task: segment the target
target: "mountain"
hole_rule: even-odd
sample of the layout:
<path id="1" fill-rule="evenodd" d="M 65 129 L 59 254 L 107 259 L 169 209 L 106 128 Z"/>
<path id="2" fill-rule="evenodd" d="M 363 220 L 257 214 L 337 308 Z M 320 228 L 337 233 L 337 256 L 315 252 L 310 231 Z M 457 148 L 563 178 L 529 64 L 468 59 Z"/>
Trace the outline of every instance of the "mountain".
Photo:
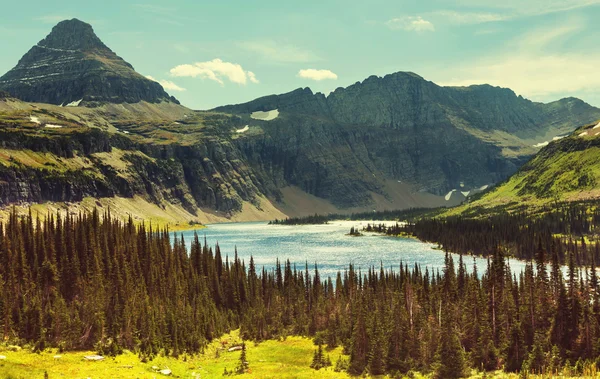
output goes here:
<path id="1" fill-rule="evenodd" d="M 0 90 L 5 90 L 15 97 L 24 101 L 60 105 L 91 104 L 107 102 L 116 103 L 133 103 L 143 101 L 154 103 L 165 101 L 178 103 L 176 99 L 165 92 L 159 84 L 146 78 L 135 71 L 132 66 L 109 49 L 95 34 L 90 25 L 76 19 L 59 22 L 47 37 L 34 46 L 23 56 L 15 67 L 0 78 Z"/>
<path id="2" fill-rule="evenodd" d="M 496 209 L 507 210 L 517 209 L 525 206 L 532 207 L 541 206 L 557 202 L 579 201 L 600 198 L 600 123 L 595 122 L 579 128 L 567 137 L 554 140 L 548 144 L 516 173 L 505 181 L 496 186 L 467 204 L 452 210 L 451 213 L 477 214 L 490 212 Z"/>
<path id="3" fill-rule="evenodd" d="M 327 199 L 340 208 L 371 204 L 376 196 L 392 199 L 396 190 L 389 187 L 399 182 L 412 186 L 413 193 L 430 193 L 452 199 L 460 197 L 451 195 L 452 191 L 469 194 L 485 186 L 502 181 L 513 173 L 536 152 L 544 141 L 571 131 L 581 124 L 600 119 L 600 110 L 574 98 L 563 99 L 549 104 L 535 103 L 518 96 L 512 90 L 484 85 L 465 87 L 441 87 L 413 73 L 398 72 L 384 77 L 372 76 L 347 88 L 339 88 L 327 96 L 304 88 L 281 95 L 266 96 L 244 104 L 219 107 L 215 111 L 236 114 L 249 126 L 249 131 L 241 135 L 236 141 L 254 169 L 273 179 L 277 187 L 292 185 L 318 197 Z M 278 116 L 265 119 L 261 116 L 275 110 Z"/>
<path id="4" fill-rule="evenodd" d="M 547 104 L 535 103 L 514 94 L 511 90 L 489 86 L 441 87 L 414 74 L 401 72 L 381 77 L 373 76 L 346 88 L 339 88 L 327 96 L 304 87 L 282 95 L 266 96 L 244 104 L 223 106 L 211 111 L 193 111 L 181 105 L 156 83 L 145 79 L 101 42 L 89 25 L 77 20 L 61 21 L 46 38 L 28 52 L 15 68 L 0 78 L 0 208 L 18 204 L 24 212 L 31 206 L 39 210 L 109 208 L 113 214 L 161 222 L 204 222 L 269 219 L 312 214 L 456 205 L 515 172 L 548 141 L 572 131 L 579 125 L 600 119 L 600 110 L 572 97 Z"/>

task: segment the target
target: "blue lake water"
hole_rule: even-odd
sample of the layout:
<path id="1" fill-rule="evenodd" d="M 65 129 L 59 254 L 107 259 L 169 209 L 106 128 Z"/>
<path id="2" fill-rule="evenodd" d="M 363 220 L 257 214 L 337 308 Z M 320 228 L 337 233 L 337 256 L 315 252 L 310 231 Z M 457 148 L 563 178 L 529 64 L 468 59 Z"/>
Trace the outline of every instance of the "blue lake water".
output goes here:
<path id="1" fill-rule="evenodd" d="M 388 237 L 372 234 L 361 237 L 346 236 L 352 226 L 361 228 L 366 222 L 339 221 L 324 225 L 307 225 L 295 226 L 269 225 L 264 222 L 211 224 L 207 228 L 196 231 L 203 240 L 204 236 L 211 247 L 219 244 L 223 258 L 227 255 L 233 257 L 236 246 L 240 258 L 248 264 L 252 255 L 258 270 L 264 266 L 268 269 L 274 268 L 277 257 L 283 264 L 287 259 L 299 269 L 303 269 L 306 261 L 311 269 L 317 264 L 322 277 L 330 276 L 334 279 L 337 272 L 347 269 L 350 263 L 364 271 L 373 266 L 379 269 L 381 262 L 385 269 L 399 270 L 400 262 L 412 266 L 416 263 L 423 268 L 427 267 L 431 270 L 443 269 L 444 263 L 444 252 L 433 249 L 436 245 L 411 239 Z M 487 259 L 476 258 L 479 274 L 483 273 L 487 266 Z M 513 260 L 509 262 L 512 269 L 517 272 L 523 270 L 524 262 Z M 193 240 L 194 231 L 183 232 L 187 246 Z M 469 272 L 473 270 L 473 257 L 464 257 Z M 458 256 L 454 255 L 455 263 L 458 262 Z"/>

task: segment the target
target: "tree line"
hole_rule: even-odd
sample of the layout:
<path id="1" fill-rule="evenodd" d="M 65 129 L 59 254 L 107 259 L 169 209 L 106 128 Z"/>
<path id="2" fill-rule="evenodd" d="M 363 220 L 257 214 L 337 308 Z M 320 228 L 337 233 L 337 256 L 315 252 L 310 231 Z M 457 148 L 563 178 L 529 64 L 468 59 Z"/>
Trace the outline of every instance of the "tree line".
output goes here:
<path id="1" fill-rule="evenodd" d="M 564 204 L 554 208 L 545 208 L 538 212 L 503 213 L 477 218 L 458 216 L 439 218 L 424 218 L 392 226 L 378 225 L 367 226 L 373 231 L 391 235 L 412 235 L 424 241 L 438 243 L 444 250 L 456 253 L 490 256 L 497 247 L 501 246 L 509 256 L 527 260 L 533 259 L 540 240 L 545 251 L 549 251 L 553 248 L 557 250 L 561 265 L 566 262 L 568 254 L 573 253 L 576 265 L 590 265 L 593 259 L 600 262 L 600 209 L 597 202 L 584 202 L 580 203 Z"/>
<path id="2" fill-rule="evenodd" d="M 307 216 L 271 220 L 268 224 L 277 225 L 313 225 L 326 224 L 331 221 L 340 220 L 349 220 L 353 221 L 362 220 L 377 220 L 381 221 L 390 220 L 412 220 L 423 217 L 437 214 L 442 208 L 410 208 L 406 209 L 363 212 L 356 212 L 349 214 L 332 213 L 325 215 L 316 214 Z"/>
<path id="3" fill-rule="evenodd" d="M 521 274 L 512 273 L 505 258 L 507 253 L 503 248 L 494 248 L 482 275 L 475 266 L 470 274 L 462 257 L 455 263 L 448 253 L 443 271 L 401 264 L 395 268 L 371 267 L 362 271 L 352 264 L 334 277 L 321 277 L 317 264 L 301 267 L 278 261 L 273 269 L 257 268 L 252 257 L 247 264 L 235 254 L 230 258 L 195 235 L 187 252 L 182 235 L 173 240 L 169 232 L 135 225 L 131 219 L 124 223 L 95 211 L 91 214 L 47 216 L 43 222 L 31 216 L 18 217 L 14 212 L 0 228 L 0 327 L 5 341 L 42 349 L 50 346 L 65 349 L 95 349 L 102 354 L 119 354 L 124 348 L 138 352 L 143 360 L 161 352 L 173 356 L 201 352 L 209 341 L 230 330 L 240 328 L 243 339 L 256 341 L 293 335 L 309 336 L 329 348 L 342 345 L 350 360 L 335 363 L 336 369 L 344 369 L 353 374 L 405 373 L 412 370 L 435 373 L 438 378 L 462 377 L 469 368 L 550 373 L 567 368 L 575 373 L 592 371 L 600 351 L 600 295 L 593 254 L 590 269 L 577 267 L 574 250 L 567 251 L 567 276 L 562 275 L 558 248 L 545 249 L 542 240 L 538 241 L 534 256 Z M 313 363 L 321 367 L 324 357 L 317 350 Z"/>

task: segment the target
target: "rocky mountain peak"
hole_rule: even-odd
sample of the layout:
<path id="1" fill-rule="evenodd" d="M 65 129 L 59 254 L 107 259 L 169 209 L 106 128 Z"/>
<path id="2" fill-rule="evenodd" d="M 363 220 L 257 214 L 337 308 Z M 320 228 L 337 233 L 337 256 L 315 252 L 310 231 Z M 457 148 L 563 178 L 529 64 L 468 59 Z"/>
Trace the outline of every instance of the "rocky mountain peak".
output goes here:
<path id="1" fill-rule="evenodd" d="M 14 68 L 0 78 L 0 90 L 5 90 L 15 97 L 25 101 L 65 105 L 84 105 L 91 106 L 103 103 L 135 103 L 141 101 L 156 103 L 164 101 L 179 103 L 176 99 L 165 92 L 161 85 L 144 77 L 135 71 L 132 66 L 107 47 L 94 32 L 92 26 L 77 19 L 72 19 L 59 22 L 46 37 L 33 47 L 22 57 Z"/>
<path id="2" fill-rule="evenodd" d="M 44 39 L 38 43 L 38 46 L 49 48 L 86 51 L 97 50 L 109 50 L 107 46 L 97 37 L 91 25 L 77 19 L 73 19 L 62 21 L 54 26 L 50 34 Z"/>

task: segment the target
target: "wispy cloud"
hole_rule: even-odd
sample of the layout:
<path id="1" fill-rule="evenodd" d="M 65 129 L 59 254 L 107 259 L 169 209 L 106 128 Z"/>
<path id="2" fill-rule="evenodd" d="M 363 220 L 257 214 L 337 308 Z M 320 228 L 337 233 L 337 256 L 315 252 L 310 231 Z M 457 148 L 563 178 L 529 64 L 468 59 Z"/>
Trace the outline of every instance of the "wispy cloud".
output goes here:
<path id="1" fill-rule="evenodd" d="M 160 84 L 165 90 L 183 92 L 181 91 L 186 91 L 186 89 L 179 86 L 173 82 L 172 81 L 164 80 L 159 80 L 149 75 L 145 77 Z"/>
<path id="2" fill-rule="evenodd" d="M 459 0 L 458 5 L 476 7 L 480 9 L 486 8 L 506 11 L 511 14 L 525 16 L 532 16 L 572 10 L 596 5 L 600 4 L 600 0 L 554 0 L 534 1 L 512 0 L 504 0 L 500 1 L 494 0 Z M 456 4 L 455 0 L 448 3 Z"/>
<path id="3" fill-rule="evenodd" d="M 222 61 L 223 60 L 217 58 L 210 61 L 179 65 L 170 70 L 171 75 L 178 77 L 191 77 L 211 80 L 223 85 L 225 79 L 238 84 L 245 85 L 249 82 L 254 83 L 260 83 L 253 72 L 244 70 L 241 65 L 234 63 Z"/>
<path id="4" fill-rule="evenodd" d="M 330 79 L 335 81 L 338 77 L 337 74 L 329 70 L 323 69 L 303 69 L 298 72 L 298 77 L 318 81 Z"/>
<path id="5" fill-rule="evenodd" d="M 249 52 L 257 54 L 267 61 L 279 63 L 304 63 L 318 61 L 322 59 L 319 56 L 310 50 L 303 49 L 294 45 L 281 43 L 271 40 L 264 40 L 262 41 L 242 41 L 237 43 L 237 46 Z"/>
<path id="6" fill-rule="evenodd" d="M 565 12 L 587 7 L 600 5 L 600 0 L 549 0 L 539 1 L 505 0 L 500 1 L 494 0 L 461 0 L 457 2 L 453 0 L 447 3 L 452 9 L 458 5 L 464 9 L 443 10 L 432 12 L 428 15 L 441 16 L 451 23 L 460 24 L 478 24 L 482 23 L 503 21 L 527 17 L 532 17 L 561 12 Z M 487 12 L 473 12 L 468 8 L 479 9 L 487 9 Z"/>
<path id="7" fill-rule="evenodd" d="M 576 21 L 548 28 L 539 28 L 524 34 L 507 44 L 505 50 L 491 55 L 482 57 L 471 64 L 464 64 L 445 70 L 445 76 L 450 76 L 454 79 L 439 83 L 443 85 L 462 86 L 485 83 L 510 88 L 519 94 L 536 99 L 546 99 L 554 95 L 573 94 L 590 91 L 596 91 L 600 86 L 600 76 L 597 69 L 600 65 L 600 53 L 572 51 L 560 52 L 561 48 L 567 47 L 571 38 L 576 38 L 579 32 L 583 32 L 584 26 L 576 19 Z"/>
<path id="8" fill-rule="evenodd" d="M 404 16 L 406 17 L 393 18 L 384 23 L 387 27 L 393 30 L 401 30 L 418 32 L 422 32 L 435 31 L 435 27 L 431 22 L 424 19 L 420 16 Z"/>

